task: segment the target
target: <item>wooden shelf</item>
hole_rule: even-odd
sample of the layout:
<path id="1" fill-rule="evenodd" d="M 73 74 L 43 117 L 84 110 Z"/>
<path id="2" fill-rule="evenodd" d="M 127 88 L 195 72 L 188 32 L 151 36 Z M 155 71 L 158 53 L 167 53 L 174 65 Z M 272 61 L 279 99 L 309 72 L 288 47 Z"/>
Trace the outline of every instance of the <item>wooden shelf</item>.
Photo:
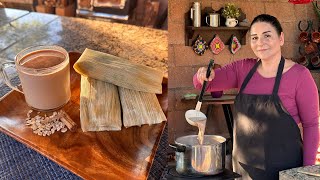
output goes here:
<path id="1" fill-rule="evenodd" d="M 249 29 L 249 27 L 240 26 L 232 27 L 226 27 L 225 25 L 225 21 L 226 21 L 224 17 L 220 16 L 220 26 L 218 27 L 208 27 L 205 21 L 205 17 L 210 13 L 215 12 L 221 14 L 222 14 L 223 7 L 221 8 L 217 11 L 214 10 L 210 7 L 206 7 L 201 10 L 201 27 L 193 27 L 192 25 L 192 21 L 190 17 L 190 11 L 188 11 L 185 15 L 185 45 L 187 46 L 191 46 L 198 36 L 199 35 L 206 41 L 208 45 L 214 37 L 215 34 L 219 35 L 220 38 L 227 47 L 230 43 L 231 36 L 234 35 L 238 38 L 242 46 L 246 44 L 246 34 Z M 241 16 L 238 18 L 239 22 L 244 20 L 246 18 L 246 14 L 240 9 L 239 8 Z"/>
<path id="2" fill-rule="evenodd" d="M 203 97 L 202 103 L 205 104 L 234 104 L 234 101 L 236 97 L 236 94 L 224 94 L 220 97 L 218 98 L 214 98 L 209 94 L 205 94 Z M 191 101 L 197 101 L 199 97 L 198 98 L 198 94 L 194 99 L 188 99 L 184 98 L 180 99 L 184 102 Z"/>
<path id="3" fill-rule="evenodd" d="M 204 26 L 200 27 L 186 26 L 185 41 L 185 45 L 188 46 L 192 46 L 193 43 L 198 36 L 199 35 L 209 44 L 214 37 L 215 34 L 219 35 L 220 39 L 224 42 L 225 45 L 229 45 L 230 41 L 232 35 L 235 35 L 239 40 L 242 46 L 246 44 L 246 34 L 249 29 L 249 27 L 240 27 L 242 26 L 230 27 L 222 26 L 218 27 L 214 27 Z"/>
<path id="4" fill-rule="evenodd" d="M 186 29 L 189 30 L 202 30 L 207 31 L 207 30 L 222 31 L 220 30 L 227 31 L 234 31 L 239 30 L 246 31 L 250 28 L 248 27 L 237 26 L 235 27 L 225 27 L 227 26 L 213 27 L 205 26 L 199 27 L 187 26 Z"/>

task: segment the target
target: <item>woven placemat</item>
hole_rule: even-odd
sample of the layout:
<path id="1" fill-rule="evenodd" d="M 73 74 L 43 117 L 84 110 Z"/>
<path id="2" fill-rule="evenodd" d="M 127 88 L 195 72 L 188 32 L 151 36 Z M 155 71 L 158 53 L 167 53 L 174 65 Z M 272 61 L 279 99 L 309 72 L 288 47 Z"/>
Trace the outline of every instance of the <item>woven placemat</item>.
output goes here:
<path id="1" fill-rule="evenodd" d="M 81 178 L 67 170 L 45 157 L 33 150 L 29 148 L 3 133 L 0 133 L 0 179 L 43 179 L 50 180 L 65 179 L 76 180 Z"/>
<path id="2" fill-rule="evenodd" d="M 153 163 L 150 169 L 150 173 L 149 174 L 148 179 L 162 179 L 163 173 L 166 172 L 165 170 L 167 163 L 167 159 L 168 141 L 168 123 L 166 123 L 166 125 L 161 137 L 155 156 Z"/>

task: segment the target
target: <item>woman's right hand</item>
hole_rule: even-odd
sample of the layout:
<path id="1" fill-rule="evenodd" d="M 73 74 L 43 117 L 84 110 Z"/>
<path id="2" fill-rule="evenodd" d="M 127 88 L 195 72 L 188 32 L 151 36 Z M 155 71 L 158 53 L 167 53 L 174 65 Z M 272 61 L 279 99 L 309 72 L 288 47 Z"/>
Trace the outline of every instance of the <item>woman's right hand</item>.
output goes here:
<path id="1" fill-rule="evenodd" d="M 197 78 L 200 83 L 203 84 L 204 81 L 212 81 L 214 79 L 215 75 L 215 73 L 213 69 L 211 69 L 211 72 L 209 78 L 206 78 L 207 67 L 202 67 L 198 69 L 197 74 Z"/>

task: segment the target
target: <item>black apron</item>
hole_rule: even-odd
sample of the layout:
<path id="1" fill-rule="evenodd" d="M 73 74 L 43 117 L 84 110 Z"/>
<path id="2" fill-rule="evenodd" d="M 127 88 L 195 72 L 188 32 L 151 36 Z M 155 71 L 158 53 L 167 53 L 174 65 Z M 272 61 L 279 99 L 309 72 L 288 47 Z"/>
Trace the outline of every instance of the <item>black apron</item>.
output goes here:
<path id="1" fill-rule="evenodd" d="M 295 121 L 282 107 L 281 101 L 278 95 L 278 91 L 283 70 L 285 61 L 282 56 L 278 69 L 272 94 L 270 95 L 263 95 L 243 94 L 243 91 L 255 72 L 261 61 L 260 59 L 250 71 L 246 77 L 236 98 L 235 103 L 235 111 L 236 111 L 234 124 L 233 163 L 234 171 L 242 175 L 242 179 L 268 180 L 279 179 L 279 171 L 296 167 L 303 166 L 302 140 L 300 135 L 300 131 Z"/>

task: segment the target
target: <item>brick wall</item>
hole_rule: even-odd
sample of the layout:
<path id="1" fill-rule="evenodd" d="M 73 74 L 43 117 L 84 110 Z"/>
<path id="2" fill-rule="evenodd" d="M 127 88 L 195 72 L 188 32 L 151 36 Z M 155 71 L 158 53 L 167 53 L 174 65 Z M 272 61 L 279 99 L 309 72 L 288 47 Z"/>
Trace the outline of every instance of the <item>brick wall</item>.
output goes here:
<path id="1" fill-rule="evenodd" d="M 7 3 L 5 2 L 12 3 L 16 3 L 29 4 L 33 4 L 34 2 L 34 0 L 1 0 L 2 3 Z"/>
<path id="2" fill-rule="evenodd" d="M 11 8 L 25 10 L 31 11 L 35 11 L 34 6 L 36 2 L 36 0 L 0 0 L 0 5 L 2 2 L 2 5 L 6 8 Z M 1 5 L 0 7 L 1 9 Z"/>
<path id="3" fill-rule="evenodd" d="M 192 83 L 192 77 L 200 66 L 206 66 L 210 58 L 214 58 L 216 63 L 223 65 L 227 64 L 233 59 L 239 59 L 247 57 L 255 57 L 251 50 L 250 45 L 247 32 L 247 43 L 233 56 L 230 52 L 227 47 L 218 55 L 214 55 L 208 49 L 203 56 L 196 55 L 190 47 L 185 45 L 185 14 L 189 11 L 193 1 L 169 0 L 168 22 L 169 30 L 169 89 L 169 111 L 168 115 L 169 129 L 169 142 L 173 142 L 174 139 L 181 136 L 191 134 L 196 134 L 197 129 L 189 125 L 186 121 L 184 115 L 186 110 L 195 108 L 196 101 L 187 102 L 181 100 L 181 95 L 188 93 L 200 93 L 194 89 Z M 201 0 L 201 7 L 211 7 L 215 10 L 219 9 L 227 2 L 233 2 L 241 8 L 246 15 L 247 19 L 251 22 L 256 15 L 263 13 L 267 13 L 276 16 L 283 26 L 285 37 L 285 44 L 283 48 L 283 55 L 287 58 L 296 58 L 299 56 L 297 51 L 299 46 L 297 39 L 299 32 L 297 25 L 300 20 L 305 20 L 312 19 L 317 28 L 317 18 L 315 14 L 311 3 L 306 5 L 294 5 L 285 0 L 242 0 L 234 1 L 216 0 L 212 1 L 206 0 Z M 209 134 L 226 134 L 227 130 L 223 116 L 222 108 L 216 105 L 211 115 L 212 121 L 208 124 L 209 128 L 205 131 Z M 206 106 L 201 109 L 205 112 Z M 215 128 L 218 123 L 220 128 Z"/>

